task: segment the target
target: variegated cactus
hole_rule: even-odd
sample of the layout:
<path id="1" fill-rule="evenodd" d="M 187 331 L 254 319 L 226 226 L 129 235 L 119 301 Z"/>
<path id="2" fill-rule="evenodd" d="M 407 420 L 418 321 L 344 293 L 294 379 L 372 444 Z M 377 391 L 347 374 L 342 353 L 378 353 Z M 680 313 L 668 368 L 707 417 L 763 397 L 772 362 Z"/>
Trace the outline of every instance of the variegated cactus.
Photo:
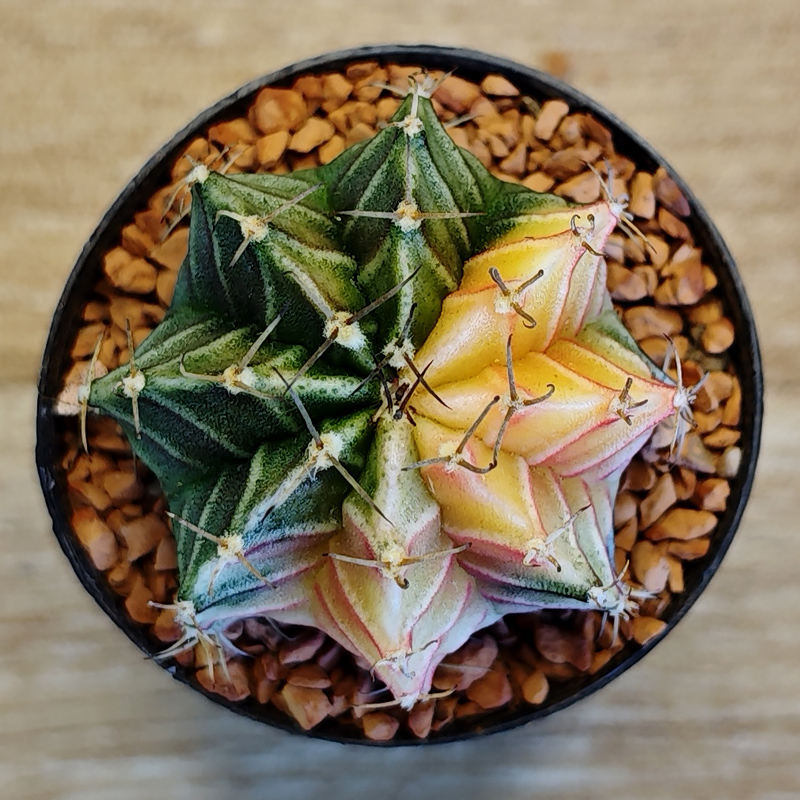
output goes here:
<path id="1" fill-rule="evenodd" d="M 200 643 L 219 664 L 234 649 L 224 632 L 235 620 L 256 616 L 320 628 L 368 666 L 404 708 L 429 695 L 435 667 L 477 630 L 509 613 L 547 608 L 598 609 L 618 620 L 634 612 L 642 594 L 614 571 L 612 511 L 621 472 L 658 423 L 672 416 L 679 437 L 689 414 L 690 395 L 650 364 L 617 319 L 605 288 L 604 243 L 625 212 L 612 198 L 584 207 L 497 180 L 451 140 L 438 121 L 429 98 L 435 86 L 427 80 L 414 84 L 390 125 L 320 169 L 286 175 L 214 173 L 199 165 L 193 171 L 189 248 L 167 316 L 125 366 L 89 384 L 83 403 L 120 421 L 136 453 L 157 475 L 168 500 L 178 551 L 180 584 L 173 608 L 184 633 L 165 658 Z"/>

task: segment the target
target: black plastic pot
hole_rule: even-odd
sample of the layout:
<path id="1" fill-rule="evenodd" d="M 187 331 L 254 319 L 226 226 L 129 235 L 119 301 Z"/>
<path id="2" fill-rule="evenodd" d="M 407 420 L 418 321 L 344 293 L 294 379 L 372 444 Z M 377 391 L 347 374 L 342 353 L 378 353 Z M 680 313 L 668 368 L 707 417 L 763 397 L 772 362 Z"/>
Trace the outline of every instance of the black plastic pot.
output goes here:
<path id="1" fill-rule="evenodd" d="M 501 73 L 523 92 L 537 99 L 564 98 L 572 111 L 589 111 L 613 132 L 616 150 L 650 173 L 664 165 L 692 207 L 687 223 L 719 281 L 718 289 L 737 332 L 731 354 L 742 384 L 742 467 L 731 483 L 731 496 L 706 558 L 685 564 L 685 591 L 673 600 L 664 617 L 668 634 L 695 602 L 719 566 L 738 527 L 754 478 L 761 429 L 763 382 L 759 350 L 752 314 L 732 257 L 705 211 L 669 165 L 637 134 L 596 103 L 553 77 L 500 58 L 471 50 L 421 45 L 384 45 L 342 51 L 307 60 L 252 81 L 203 112 L 152 157 L 113 203 L 79 256 L 55 312 L 45 351 L 39 384 L 36 460 L 43 491 L 53 522 L 55 536 L 85 588 L 109 616 L 144 653 L 152 655 L 164 647 L 128 618 L 120 600 L 90 562 L 69 526 L 65 476 L 60 468 L 59 426 L 48 399 L 57 395 L 70 362 L 69 349 L 80 322 L 82 306 L 101 274 L 103 253 L 118 243 L 121 229 L 146 202 L 155 190 L 169 183 L 169 169 L 189 141 L 217 121 L 243 115 L 259 89 L 266 85 L 290 85 L 299 74 L 341 70 L 351 62 L 368 60 L 425 66 L 432 69 L 457 70 L 458 76 L 479 81 L 488 73 Z M 458 720 L 440 735 L 432 734 L 426 743 L 454 741 L 509 729 L 552 714 L 595 692 L 639 661 L 657 642 L 642 647 L 628 646 L 595 676 L 554 684 L 544 705 L 531 709 L 502 709 L 473 720 Z M 294 723 L 271 705 L 260 705 L 250 700 L 236 704 L 204 691 L 210 699 L 242 715 L 294 733 L 302 732 Z M 343 742 L 382 744 L 359 738 L 335 720 L 329 720 L 305 735 Z M 178 681 L 189 683 L 189 673 L 180 666 L 165 667 Z M 421 743 L 417 739 L 394 739 L 386 745 Z"/>

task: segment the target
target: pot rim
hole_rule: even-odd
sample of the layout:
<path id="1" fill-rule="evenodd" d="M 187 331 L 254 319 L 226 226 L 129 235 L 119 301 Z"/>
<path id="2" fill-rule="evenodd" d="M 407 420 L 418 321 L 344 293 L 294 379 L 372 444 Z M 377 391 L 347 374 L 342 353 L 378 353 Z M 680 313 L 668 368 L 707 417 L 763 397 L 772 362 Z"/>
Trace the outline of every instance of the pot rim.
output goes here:
<path id="1" fill-rule="evenodd" d="M 721 516 L 709 555 L 686 565 L 686 590 L 672 600 L 664 619 L 668 623 L 661 635 L 643 646 L 628 645 L 595 675 L 554 684 L 546 704 L 532 708 L 500 709 L 423 740 L 408 738 L 379 742 L 349 735 L 347 727 L 330 719 L 310 731 L 302 731 L 290 718 L 271 706 L 250 700 L 238 704 L 208 691 L 190 679 L 191 673 L 176 663 L 162 667 L 176 679 L 235 713 L 283 730 L 311 738 L 373 746 L 401 746 L 446 743 L 478 737 L 518 727 L 561 710 L 589 696 L 633 666 L 670 633 L 702 593 L 720 565 L 738 527 L 752 486 L 760 443 L 763 408 L 763 376 L 759 346 L 752 312 L 731 254 L 703 207 L 677 173 L 641 136 L 593 100 L 554 77 L 501 57 L 466 48 L 421 44 L 384 44 L 345 49 L 306 59 L 254 79 L 202 111 L 167 142 L 141 168 L 106 211 L 78 257 L 55 310 L 44 351 L 38 386 L 36 465 L 55 536 L 81 583 L 102 609 L 141 651 L 151 658 L 163 646 L 127 616 L 119 596 L 112 592 L 73 534 L 67 511 L 65 476 L 57 465 L 59 447 L 57 425 L 50 398 L 57 396 L 79 319 L 74 310 L 81 308 L 86 288 L 95 284 L 102 270 L 102 254 L 118 242 L 122 221 L 128 221 L 158 187 L 169 183 L 169 169 L 187 143 L 213 122 L 241 114 L 264 85 L 286 85 L 303 73 L 341 70 L 346 65 L 360 61 L 418 64 L 435 69 L 456 69 L 460 76 L 479 80 L 488 73 L 502 74 L 523 92 L 543 99 L 564 98 L 572 111 L 587 111 L 613 131 L 616 150 L 650 172 L 662 165 L 682 191 L 692 210 L 686 221 L 719 281 L 718 289 L 737 333 L 732 351 L 742 388 L 742 462 L 738 474 L 731 481 L 731 502 Z"/>

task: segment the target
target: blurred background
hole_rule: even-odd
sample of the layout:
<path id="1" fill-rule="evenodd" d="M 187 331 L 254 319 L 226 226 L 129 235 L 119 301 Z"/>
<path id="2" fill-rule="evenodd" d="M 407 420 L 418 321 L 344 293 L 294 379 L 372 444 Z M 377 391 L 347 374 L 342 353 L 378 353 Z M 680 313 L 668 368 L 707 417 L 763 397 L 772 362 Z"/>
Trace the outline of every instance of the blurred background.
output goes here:
<path id="1" fill-rule="evenodd" d="M 800 6 L 792 0 L 627 1 L 499 0 L 489 3 L 449 0 L 372 0 L 230 1 L 0 0 L 0 796 L 9 800 L 140 798 L 374 798 L 558 798 L 784 800 L 800 797 L 800 663 L 797 499 L 800 495 L 800 371 L 800 225 Z M 382 42 L 427 42 L 479 48 L 554 73 L 605 105 L 643 135 L 693 188 L 732 249 L 755 311 L 765 362 L 768 398 L 759 474 L 742 528 L 719 574 L 686 619 L 643 663 L 594 697 L 533 726 L 466 744 L 380 751 L 304 740 L 242 720 L 181 687 L 141 656 L 86 595 L 54 541 L 33 465 L 35 384 L 49 321 L 73 262 L 107 206 L 153 151 L 198 112 L 242 83 L 295 60 L 347 46 Z"/>

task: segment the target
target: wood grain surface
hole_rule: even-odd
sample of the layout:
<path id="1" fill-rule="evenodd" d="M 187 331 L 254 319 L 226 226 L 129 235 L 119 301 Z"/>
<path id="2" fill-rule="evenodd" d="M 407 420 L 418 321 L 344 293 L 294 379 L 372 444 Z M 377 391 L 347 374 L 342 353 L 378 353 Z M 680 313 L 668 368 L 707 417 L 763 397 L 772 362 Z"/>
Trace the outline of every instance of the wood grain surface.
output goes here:
<path id="1" fill-rule="evenodd" d="M 612 798 L 616 800 L 785 800 L 800 797 L 800 579 L 798 503 L 800 496 L 800 370 L 800 224 L 800 6 L 796 0 L 627 0 L 564 3 L 560 0 L 408 0 L 392 3 L 363 0 L 239 0 L 235 2 L 140 0 L 0 0 L 0 629 L 0 795 L 4 800 L 188 798 L 380 798 L 384 800 L 443 798 Z M 82 590 L 54 540 L 33 467 L 35 382 L 49 320 L 72 264 L 106 206 L 152 152 L 198 111 L 243 82 L 293 60 L 344 46 L 387 41 L 468 45 L 544 68 L 566 57 L 567 79 L 637 128 L 690 184 L 715 220 L 737 259 L 756 313 L 766 365 L 768 394 L 763 450 L 756 484 L 743 526 L 719 574 L 686 619 L 644 662 L 596 696 L 537 725 L 477 742 L 428 748 L 377 750 L 306 741 L 238 718 L 184 689 L 139 654 Z"/>

